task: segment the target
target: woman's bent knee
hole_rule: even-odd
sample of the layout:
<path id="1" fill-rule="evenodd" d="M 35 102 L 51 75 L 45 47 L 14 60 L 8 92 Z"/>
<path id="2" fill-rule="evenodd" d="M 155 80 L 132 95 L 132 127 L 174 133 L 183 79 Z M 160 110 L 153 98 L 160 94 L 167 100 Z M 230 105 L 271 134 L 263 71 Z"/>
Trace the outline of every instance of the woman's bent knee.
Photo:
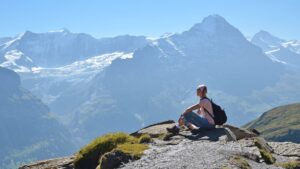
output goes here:
<path id="1" fill-rule="evenodd" d="M 183 115 L 184 118 L 191 118 L 192 117 L 194 112 L 190 111 L 192 112 L 188 112 Z"/>

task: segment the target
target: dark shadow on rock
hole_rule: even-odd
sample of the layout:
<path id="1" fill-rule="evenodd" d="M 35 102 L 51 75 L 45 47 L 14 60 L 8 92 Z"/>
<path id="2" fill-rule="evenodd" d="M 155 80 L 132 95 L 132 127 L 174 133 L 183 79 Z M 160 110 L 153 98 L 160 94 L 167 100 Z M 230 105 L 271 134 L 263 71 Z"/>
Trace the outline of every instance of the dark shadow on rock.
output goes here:
<path id="1" fill-rule="evenodd" d="M 195 141 L 200 140 L 218 141 L 220 140 L 220 137 L 225 136 L 227 137 L 227 130 L 223 128 L 214 128 L 212 129 L 199 129 L 198 133 L 194 135 L 186 135 L 179 133 L 179 135 L 191 140 Z"/>

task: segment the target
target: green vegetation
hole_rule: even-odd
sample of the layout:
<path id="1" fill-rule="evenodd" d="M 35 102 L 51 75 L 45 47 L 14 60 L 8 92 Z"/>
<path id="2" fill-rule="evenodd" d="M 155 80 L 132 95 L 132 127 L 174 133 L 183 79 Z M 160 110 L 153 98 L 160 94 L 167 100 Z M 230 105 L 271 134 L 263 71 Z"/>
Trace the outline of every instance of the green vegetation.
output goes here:
<path id="1" fill-rule="evenodd" d="M 126 143 L 124 144 L 118 145 L 116 149 L 121 151 L 125 153 L 126 154 L 130 155 L 135 159 L 140 159 L 143 154 L 143 152 L 149 148 L 148 145 L 142 144 L 132 144 Z"/>
<path id="2" fill-rule="evenodd" d="M 247 161 L 247 160 L 240 156 L 236 156 L 238 155 L 234 156 L 230 159 L 230 163 L 240 168 L 241 169 L 251 169 L 251 167 Z"/>
<path id="3" fill-rule="evenodd" d="M 278 163 L 275 165 L 278 166 L 282 167 L 286 169 L 296 169 L 300 168 L 300 161 L 288 161 L 290 162 Z"/>
<path id="4" fill-rule="evenodd" d="M 129 143 L 124 143 L 126 144 L 121 144 L 116 147 L 118 148 L 116 148 L 111 151 L 107 153 L 106 153 L 100 157 L 99 164 L 97 167 L 97 169 L 113 168 L 118 168 L 121 164 L 129 162 L 131 160 L 136 160 L 140 159 L 143 154 L 144 150 L 148 149 L 149 148 L 148 145 L 136 143 L 133 144 Z"/>
<path id="5" fill-rule="evenodd" d="M 300 143 L 300 120 L 299 122 L 300 116 L 300 103 L 296 103 L 298 104 L 292 104 L 278 107 L 264 113 L 262 116 L 255 120 L 245 125 L 244 127 L 249 129 L 250 128 L 254 128 L 261 132 L 261 136 L 265 138 L 266 140 L 275 141 L 289 141 L 297 143 Z"/>
<path id="6" fill-rule="evenodd" d="M 144 134 L 139 137 L 139 141 L 137 142 L 142 143 L 149 143 L 153 141 L 153 140 L 150 136 L 149 134 Z"/>
<path id="7" fill-rule="evenodd" d="M 108 134 L 101 137 L 96 138 L 96 139 L 87 145 L 82 148 L 81 149 L 76 155 L 74 162 L 75 169 L 76 168 L 96 168 L 102 155 L 115 149 L 123 151 L 123 152 L 131 155 L 134 157 L 139 158 L 142 154 L 144 150 L 148 148 L 148 146 L 147 145 L 139 144 L 140 140 L 140 139 L 137 138 L 129 135 L 125 133 L 111 133 L 113 134 Z"/>
<path id="8" fill-rule="evenodd" d="M 265 163 L 269 164 L 273 164 L 277 161 L 276 160 L 272 155 L 271 153 L 261 149 L 259 150 L 261 155 L 265 162 Z"/>
<path id="9" fill-rule="evenodd" d="M 273 156 L 271 152 L 270 152 L 266 146 L 267 146 L 267 145 L 263 143 L 263 139 L 261 138 L 255 138 L 254 142 L 257 147 L 259 150 L 261 155 L 265 162 L 265 163 L 269 164 L 273 164 L 277 161 L 276 160 Z"/>

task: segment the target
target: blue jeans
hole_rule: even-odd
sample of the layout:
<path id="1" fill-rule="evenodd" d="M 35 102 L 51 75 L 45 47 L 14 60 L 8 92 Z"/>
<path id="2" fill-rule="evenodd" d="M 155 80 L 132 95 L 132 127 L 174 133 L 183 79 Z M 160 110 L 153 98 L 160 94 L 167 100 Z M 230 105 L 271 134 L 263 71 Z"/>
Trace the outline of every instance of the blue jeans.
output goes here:
<path id="1" fill-rule="evenodd" d="M 194 112 L 189 112 L 184 115 L 183 116 L 183 120 L 186 126 L 188 126 L 190 123 L 200 128 L 214 128 L 214 125 L 210 124 L 206 118 L 202 117 L 198 114 Z"/>

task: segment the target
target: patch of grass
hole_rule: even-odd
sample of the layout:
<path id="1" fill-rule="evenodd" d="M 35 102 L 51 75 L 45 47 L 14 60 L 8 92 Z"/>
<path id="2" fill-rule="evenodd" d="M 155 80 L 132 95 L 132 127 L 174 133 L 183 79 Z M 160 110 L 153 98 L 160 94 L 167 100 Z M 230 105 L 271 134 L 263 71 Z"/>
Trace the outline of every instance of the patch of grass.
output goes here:
<path id="1" fill-rule="evenodd" d="M 130 143 L 138 143 L 138 139 L 125 133 L 114 133 L 110 134 L 107 134 L 101 137 L 99 137 L 92 141 L 92 142 L 81 148 L 79 152 L 75 154 L 74 164 L 75 168 L 79 169 L 84 168 L 96 168 L 96 167 L 101 156 L 106 153 L 111 151 L 116 148 L 119 144 Z"/>
<path id="2" fill-rule="evenodd" d="M 126 163 L 133 160 L 137 160 L 140 159 L 143 154 L 145 150 L 149 148 L 148 145 L 144 144 L 136 143 L 126 143 L 116 146 L 118 147 L 109 152 L 102 155 L 100 159 L 99 160 L 99 164 L 96 169 L 109 168 L 118 168 L 121 164 Z"/>
<path id="3" fill-rule="evenodd" d="M 140 159 L 143 154 L 145 150 L 149 149 L 149 146 L 144 144 L 136 144 L 138 143 L 133 144 L 125 143 L 126 144 L 122 144 L 118 145 L 116 149 L 121 151 L 125 153 L 126 154 L 130 155 L 135 159 Z"/>
<path id="4" fill-rule="evenodd" d="M 276 160 L 273 156 L 272 153 L 271 153 L 263 142 L 263 139 L 261 138 L 255 138 L 254 142 L 256 147 L 259 149 L 260 153 L 266 164 L 273 164 L 277 161 Z"/>
<path id="5" fill-rule="evenodd" d="M 279 166 L 286 169 L 299 169 L 300 167 L 300 161 L 290 161 L 288 162 L 280 163 L 276 163 L 276 166 Z"/>
<path id="6" fill-rule="evenodd" d="M 144 134 L 139 137 L 139 141 L 137 142 L 142 143 L 149 143 L 153 142 L 153 140 L 150 136 L 149 134 Z"/>
<path id="7" fill-rule="evenodd" d="M 230 163 L 240 168 L 241 169 L 251 169 L 251 167 L 247 161 L 247 159 L 246 161 L 243 157 L 239 156 L 234 156 L 230 159 Z"/>
<path id="8" fill-rule="evenodd" d="M 259 149 L 260 153 L 266 164 L 274 164 L 276 161 L 277 160 L 273 157 L 271 153 L 261 149 Z"/>

